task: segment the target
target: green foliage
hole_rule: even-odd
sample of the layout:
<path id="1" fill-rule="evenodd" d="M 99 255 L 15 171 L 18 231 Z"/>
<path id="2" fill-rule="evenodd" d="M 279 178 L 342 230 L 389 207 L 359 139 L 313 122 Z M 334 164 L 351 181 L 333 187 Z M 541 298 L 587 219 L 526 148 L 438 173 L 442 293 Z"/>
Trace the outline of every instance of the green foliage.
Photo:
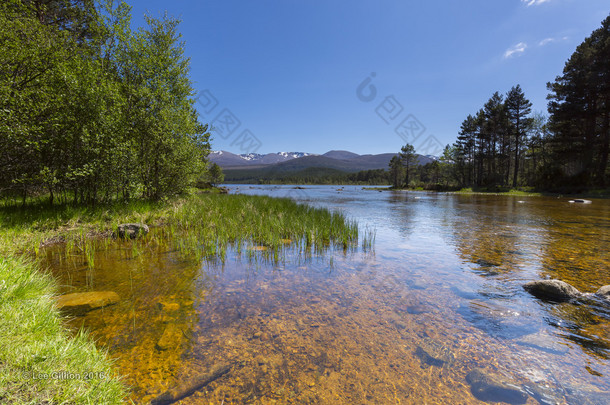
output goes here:
<path id="1" fill-rule="evenodd" d="M 452 162 L 448 182 L 454 186 L 492 189 L 523 186 L 577 192 L 593 187 L 605 187 L 610 180 L 609 157 L 610 151 L 610 39 L 610 16 L 602 22 L 602 27 L 592 33 L 576 50 L 567 62 L 561 75 L 547 85 L 549 90 L 549 118 L 540 113 L 532 113 L 530 104 L 519 85 L 512 88 L 504 98 L 496 92 L 475 116 L 469 115 L 463 123 L 456 142 L 448 160 Z"/>
<path id="2" fill-rule="evenodd" d="M 404 169 L 401 160 L 398 155 L 392 157 L 389 164 L 390 179 L 394 188 L 398 188 L 401 187 L 402 180 L 404 177 Z"/>
<path id="3" fill-rule="evenodd" d="M 265 168 L 259 169 L 230 169 L 225 171 L 225 182 L 229 183 L 250 184 L 346 184 L 375 185 L 390 184 L 388 172 L 381 169 L 364 170 L 355 173 L 351 173 L 336 169 L 320 167 L 310 167 L 304 169 L 292 171 L 276 171 L 272 169 Z"/>
<path id="4" fill-rule="evenodd" d="M 412 169 L 416 162 L 417 157 L 415 153 L 415 148 L 410 144 L 405 144 L 401 149 L 399 156 L 402 164 L 404 168 L 405 178 L 404 183 L 407 188 L 410 183 L 410 174 L 412 173 Z"/>
<path id="5" fill-rule="evenodd" d="M 215 185 L 221 184 L 224 180 L 225 177 L 223 172 L 220 166 L 215 163 L 213 163 L 210 168 L 209 171 L 210 184 Z"/>
<path id="6" fill-rule="evenodd" d="M 97 8 L 92 0 L 60 1 L 29 1 L 9 0 L 0 4 L 0 79 L 0 167 L 0 196 L 19 195 L 24 201 L 28 196 L 47 193 L 52 204 L 55 200 L 93 203 L 118 198 L 127 199 L 139 196 L 156 199 L 182 192 L 205 170 L 205 159 L 209 150 L 207 127 L 198 122 L 192 95 L 194 91 L 189 78 L 189 62 L 177 31 L 178 20 L 166 17 L 159 19 L 146 17 L 148 28 L 132 32 L 130 28 L 130 8 L 124 1 L 115 6 L 110 0 Z"/>
<path id="7" fill-rule="evenodd" d="M 576 50 L 565 65 L 562 75 L 558 76 L 553 83 L 548 83 L 550 121 L 552 158 L 546 168 L 550 176 L 566 184 L 589 186 L 604 186 L 610 179 L 608 164 L 610 143 L 610 15 L 602 23 L 602 27 L 594 31 Z"/>

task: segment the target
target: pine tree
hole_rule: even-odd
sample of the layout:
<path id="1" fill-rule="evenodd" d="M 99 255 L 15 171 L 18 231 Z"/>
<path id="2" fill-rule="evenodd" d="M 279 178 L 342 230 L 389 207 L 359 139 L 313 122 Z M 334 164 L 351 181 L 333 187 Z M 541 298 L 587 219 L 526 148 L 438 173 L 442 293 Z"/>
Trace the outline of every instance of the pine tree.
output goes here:
<path id="1" fill-rule="evenodd" d="M 514 157 L 513 178 L 512 187 L 516 187 L 518 179 L 521 155 L 521 150 L 526 142 L 527 131 L 531 124 L 530 114 L 532 105 L 530 101 L 526 98 L 520 86 L 516 85 L 508 92 L 505 103 L 507 118 L 510 124 L 509 130 L 514 146 L 513 151 Z"/>
<path id="2" fill-rule="evenodd" d="M 580 44 L 565 65 L 562 75 L 557 77 L 554 82 L 547 85 L 550 92 L 549 97 L 550 128 L 553 133 L 553 147 L 555 171 L 565 179 L 570 180 L 573 184 L 602 186 L 607 183 L 608 175 L 607 171 L 610 137 L 610 16 L 603 21 L 602 26 Z"/>
<path id="3" fill-rule="evenodd" d="M 390 172 L 390 177 L 394 188 L 398 188 L 401 186 L 401 182 L 403 178 L 403 168 L 401 160 L 398 155 L 392 157 L 389 164 Z"/>
<path id="4" fill-rule="evenodd" d="M 415 164 L 416 160 L 415 148 L 411 144 L 407 144 L 402 147 L 399 155 L 402 164 L 405 170 L 405 186 L 409 188 L 410 180 L 410 176 L 412 169 Z"/>

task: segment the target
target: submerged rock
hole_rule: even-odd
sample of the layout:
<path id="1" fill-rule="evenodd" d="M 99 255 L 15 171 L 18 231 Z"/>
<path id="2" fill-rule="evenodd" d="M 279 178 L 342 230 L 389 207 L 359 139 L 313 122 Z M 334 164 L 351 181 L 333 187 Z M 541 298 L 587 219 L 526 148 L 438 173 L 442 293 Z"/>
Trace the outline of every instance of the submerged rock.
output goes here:
<path id="1" fill-rule="evenodd" d="M 157 342 L 155 346 L 158 351 L 164 351 L 176 346 L 180 344 L 182 337 L 182 332 L 173 324 L 169 324 L 165 329 L 161 337 Z"/>
<path id="2" fill-rule="evenodd" d="M 110 291 L 102 291 L 100 292 L 95 292 L 73 293 L 63 295 L 57 298 L 56 303 L 56 307 L 63 311 L 76 315 L 82 315 L 92 310 L 115 304 L 115 303 L 119 302 L 120 298 L 117 293 Z"/>
<path id="3" fill-rule="evenodd" d="M 602 287 L 597 290 L 596 295 L 597 295 L 605 299 L 610 301 L 610 285 L 607 285 Z"/>
<path id="4" fill-rule="evenodd" d="M 536 323 L 532 318 L 517 311 L 511 308 L 496 304 L 489 300 L 471 300 L 469 303 L 458 306 L 457 313 L 474 326 L 492 336 L 504 339 L 514 339 L 535 332 L 538 328 Z"/>
<path id="5" fill-rule="evenodd" d="M 140 223 L 128 223 L 126 224 L 122 224 L 117 227 L 116 235 L 120 238 L 128 239 L 135 239 L 141 236 L 145 235 L 149 232 L 149 228 L 146 224 Z"/>
<path id="6" fill-rule="evenodd" d="M 591 200 L 581 199 L 573 199 L 575 200 L 570 200 L 569 203 L 576 203 L 591 204 L 592 202 Z"/>
<path id="7" fill-rule="evenodd" d="M 553 354 L 566 354 L 569 350 L 569 346 L 558 341 L 556 337 L 544 331 L 539 332 L 527 335 L 514 342 L 519 345 L 529 347 L 533 349 Z"/>
<path id="8" fill-rule="evenodd" d="M 178 303 L 172 302 L 159 301 L 156 306 L 163 312 L 175 312 L 180 310 L 180 306 Z"/>
<path id="9" fill-rule="evenodd" d="M 424 338 L 417 347 L 414 354 L 422 360 L 422 364 L 441 367 L 446 364 L 453 364 L 455 357 L 449 348 L 431 339 Z"/>
<path id="10" fill-rule="evenodd" d="M 512 384 L 501 375 L 493 374 L 487 370 L 477 368 L 468 373 L 466 380 L 470 386 L 472 394 L 479 400 L 489 402 L 503 402 L 511 404 L 525 404 L 529 396 L 516 386 Z"/>
<path id="11" fill-rule="evenodd" d="M 578 298 L 582 295 L 579 290 L 567 283 L 559 280 L 539 280 L 526 283 L 523 288 L 531 294 L 539 298 L 555 300 L 556 301 L 566 301 Z"/>

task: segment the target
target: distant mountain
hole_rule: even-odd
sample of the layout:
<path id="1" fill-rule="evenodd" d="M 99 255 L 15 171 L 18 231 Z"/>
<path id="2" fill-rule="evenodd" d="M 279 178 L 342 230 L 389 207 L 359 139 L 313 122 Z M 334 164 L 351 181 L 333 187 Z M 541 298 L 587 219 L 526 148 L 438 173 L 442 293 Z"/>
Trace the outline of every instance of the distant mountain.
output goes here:
<path id="1" fill-rule="evenodd" d="M 245 165 L 249 162 L 242 157 L 238 155 L 229 152 L 223 151 L 214 151 L 209 154 L 208 158 L 211 162 L 215 163 L 224 168 L 225 167 Z"/>
<path id="2" fill-rule="evenodd" d="M 269 174 L 292 173 L 311 168 L 319 168 L 337 170 L 344 172 L 355 172 L 366 170 L 382 169 L 387 170 L 391 159 L 396 153 L 373 154 L 361 155 L 347 151 L 333 150 L 322 155 L 300 152 L 283 152 L 264 154 L 248 154 L 238 155 L 224 151 L 217 151 L 210 153 L 209 160 L 221 166 L 227 175 L 232 170 L 253 170 L 257 170 L 259 175 Z M 424 165 L 438 159 L 433 156 L 426 156 L 418 155 L 418 163 Z"/>
<path id="3" fill-rule="evenodd" d="M 322 155 L 323 156 L 330 158 L 342 160 L 349 160 L 361 156 L 357 154 L 352 152 L 341 150 L 332 150 Z"/>
<path id="4" fill-rule="evenodd" d="M 225 175 L 225 180 L 229 182 L 236 181 L 251 182 L 263 179 L 271 179 L 280 180 L 284 178 L 314 173 L 327 175 L 341 173 L 353 173 L 366 170 L 388 169 L 390 160 L 397 154 L 393 153 L 359 155 L 348 151 L 331 151 L 321 155 L 294 152 L 283 154 L 282 153 L 261 155 L 256 154 L 242 155 L 237 155 L 226 152 L 215 152 L 210 155 L 210 160 L 214 161 L 223 168 Z M 432 162 L 438 158 L 418 155 L 418 163 L 422 165 Z"/>
<path id="5" fill-rule="evenodd" d="M 225 151 L 212 151 L 209 156 L 210 161 L 217 164 L 223 168 L 237 166 L 270 165 L 310 155 L 312 154 L 301 152 L 283 152 L 264 154 L 251 153 L 238 155 Z"/>

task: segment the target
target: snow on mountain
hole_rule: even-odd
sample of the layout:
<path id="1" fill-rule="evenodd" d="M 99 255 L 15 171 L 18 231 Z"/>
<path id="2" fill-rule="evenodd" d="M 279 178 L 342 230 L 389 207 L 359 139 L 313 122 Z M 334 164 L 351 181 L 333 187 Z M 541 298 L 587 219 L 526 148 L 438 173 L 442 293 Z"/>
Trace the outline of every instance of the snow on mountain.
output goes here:
<path id="1" fill-rule="evenodd" d="M 248 154 L 240 154 L 239 156 L 248 161 L 254 161 L 262 159 L 265 155 L 263 155 L 255 153 L 250 153 Z"/>
<path id="2" fill-rule="evenodd" d="M 301 152 L 282 152 L 263 154 L 254 153 L 242 154 L 235 154 L 225 151 L 212 151 L 209 155 L 209 160 L 223 167 L 254 166 L 261 166 L 272 165 L 287 162 L 296 159 L 306 157 L 310 159 L 317 156 L 338 160 L 345 162 L 348 161 L 357 166 L 359 165 L 365 168 L 387 168 L 387 162 L 396 154 L 360 155 L 346 151 L 332 151 L 328 152 L 323 155 Z M 419 164 L 425 164 L 439 159 L 431 155 L 419 156 Z"/>
<path id="3" fill-rule="evenodd" d="M 278 152 L 277 154 L 283 157 L 291 159 L 314 155 L 315 154 L 300 152 Z"/>
<path id="4" fill-rule="evenodd" d="M 209 160 L 222 166 L 235 166 L 258 165 L 266 165 L 279 163 L 297 158 L 314 155 L 310 153 L 300 152 L 283 152 L 263 154 L 254 153 L 242 154 L 235 154 L 225 151 L 212 151 L 209 155 Z"/>

